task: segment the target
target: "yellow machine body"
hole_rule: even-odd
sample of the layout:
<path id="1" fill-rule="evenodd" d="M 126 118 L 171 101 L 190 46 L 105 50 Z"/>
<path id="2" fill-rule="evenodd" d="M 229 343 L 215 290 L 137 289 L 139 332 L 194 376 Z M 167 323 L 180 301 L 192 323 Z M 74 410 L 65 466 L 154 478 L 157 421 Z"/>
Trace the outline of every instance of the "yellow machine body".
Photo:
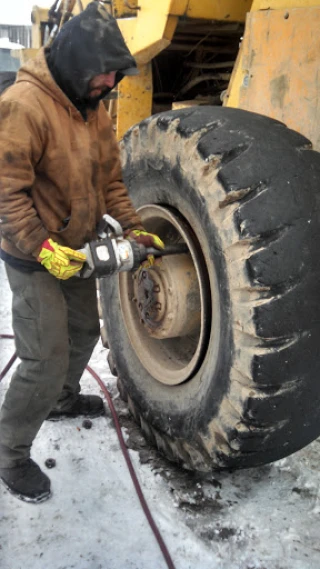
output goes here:
<path id="1" fill-rule="evenodd" d="M 138 4 L 130 4 L 132 10 L 135 14 L 134 18 L 127 18 L 129 2 L 121 0 L 114 0 L 113 4 L 115 15 L 119 18 L 118 22 L 130 50 L 135 57 L 140 68 L 140 75 L 133 79 L 125 78 L 119 86 L 119 93 L 117 119 L 117 134 L 120 139 L 128 128 L 151 114 L 153 97 L 152 90 L 152 77 L 151 60 L 163 50 L 168 47 L 174 35 L 180 18 L 185 18 L 229 22 L 238 21 L 243 22 L 253 0 L 162 0 L 158 2 L 151 0 L 139 0 Z"/>
<path id="2" fill-rule="evenodd" d="M 272 2 L 262 0 L 253 2 L 252 10 L 247 16 L 244 38 L 225 101 L 227 106 L 236 107 L 260 113 L 282 121 L 291 128 L 298 131 L 311 140 L 315 149 L 320 150 L 320 79 L 319 75 L 320 65 L 320 4 L 310 1 L 289 1 L 279 0 Z"/>
<path id="3" fill-rule="evenodd" d="M 153 78 L 152 61 L 162 52 L 170 47 L 180 22 L 192 21 L 213 26 L 220 22 L 224 25 L 234 22 L 244 23 L 244 32 L 239 45 L 239 50 L 227 89 L 222 100 L 224 105 L 258 112 L 280 120 L 309 138 L 316 149 L 320 149 L 319 78 L 320 52 L 320 3 L 310 0 L 161 0 L 112 0 L 112 11 L 118 22 L 130 50 L 137 60 L 140 71 L 138 76 L 123 79 L 118 88 L 116 104 L 109 102 L 116 118 L 117 135 L 120 139 L 129 127 L 152 114 L 153 108 Z M 32 56 L 43 43 L 42 25 L 48 20 L 48 10 L 35 7 L 33 11 L 33 50 L 24 50 L 23 59 Z M 67 9 L 75 14 L 79 12 L 79 2 L 68 0 Z M 174 108 L 198 103 L 190 100 L 176 103 Z M 82 0 L 82 8 L 88 4 L 90 0 Z"/>

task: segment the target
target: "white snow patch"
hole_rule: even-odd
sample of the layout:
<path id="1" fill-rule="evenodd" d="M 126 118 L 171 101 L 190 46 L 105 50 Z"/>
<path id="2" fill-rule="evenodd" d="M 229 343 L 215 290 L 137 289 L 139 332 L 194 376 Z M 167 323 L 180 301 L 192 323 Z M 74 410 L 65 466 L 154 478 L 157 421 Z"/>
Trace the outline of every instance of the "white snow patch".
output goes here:
<path id="1" fill-rule="evenodd" d="M 0 49 L 8 49 L 12 50 L 19 49 L 24 49 L 24 46 L 18 43 L 9 41 L 11 40 L 8 39 L 10 38 L 2 37 L 0 39 Z"/>

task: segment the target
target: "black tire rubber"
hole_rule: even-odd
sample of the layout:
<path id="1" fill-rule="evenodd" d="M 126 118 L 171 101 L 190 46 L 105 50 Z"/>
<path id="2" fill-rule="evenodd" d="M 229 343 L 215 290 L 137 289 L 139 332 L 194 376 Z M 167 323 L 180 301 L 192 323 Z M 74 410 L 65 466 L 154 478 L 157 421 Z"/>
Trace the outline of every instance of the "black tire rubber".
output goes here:
<path id="1" fill-rule="evenodd" d="M 109 351 L 109 353 L 107 357 L 107 360 L 110 371 L 112 375 L 116 377 L 118 374 L 117 369 L 114 363 L 111 351 Z"/>
<path id="2" fill-rule="evenodd" d="M 320 435 L 320 284 L 320 238 L 319 205 L 320 155 L 312 150 L 308 140 L 279 122 L 257 114 L 236 109 L 216 107 L 198 107 L 154 115 L 131 129 L 120 144 L 123 157 L 124 178 L 135 206 L 158 204 L 178 212 L 194 231 L 206 262 L 210 283 L 217 274 L 220 321 L 218 338 L 215 329 L 215 341 L 210 339 L 202 364 L 194 376 L 181 385 L 169 386 L 155 380 L 141 364 L 129 340 L 119 298 L 119 276 L 101 280 L 100 287 L 104 319 L 107 326 L 113 361 L 117 371 L 122 393 L 126 393 L 130 408 L 146 433 L 169 458 L 183 463 L 187 467 L 200 470 L 251 467 L 274 461 L 299 450 Z"/>

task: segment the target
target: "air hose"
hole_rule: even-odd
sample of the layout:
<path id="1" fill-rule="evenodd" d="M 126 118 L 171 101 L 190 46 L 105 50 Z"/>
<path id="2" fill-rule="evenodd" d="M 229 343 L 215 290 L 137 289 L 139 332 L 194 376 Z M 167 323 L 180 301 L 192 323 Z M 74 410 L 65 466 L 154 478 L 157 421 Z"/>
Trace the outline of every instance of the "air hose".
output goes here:
<path id="1" fill-rule="evenodd" d="M 161 551 L 167 565 L 168 569 L 175 569 L 175 567 L 169 552 L 158 528 L 153 518 L 134 469 L 129 453 L 124 441 L 119 421 L 110 393 L 102 380 L 96 372 L 89 366 L 86 366 L 87 370 L 97 382 L 101 389 L 108 403 L 109 408 L 112 415 L 121 449 L 129 471 L 132 481 L 140 502 L 141 506 Z M 17 354 L 14 353 L 4 368 L 0 373 L 0 381 L 4 378 L 17 358 Z M 7 334 L 0 334 L 0 339 L 14 339 L 14 336 Z"/>

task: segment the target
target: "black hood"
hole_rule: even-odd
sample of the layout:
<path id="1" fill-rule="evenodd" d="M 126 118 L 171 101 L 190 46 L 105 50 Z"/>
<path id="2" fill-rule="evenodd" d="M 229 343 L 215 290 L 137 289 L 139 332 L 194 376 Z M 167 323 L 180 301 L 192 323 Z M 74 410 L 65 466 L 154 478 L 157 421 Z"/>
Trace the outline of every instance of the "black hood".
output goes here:
<path id="1" fill-rule="evenodd" d="M 111 89 L 106 88 L 99 98 L 89 100 L 89 83 L 93 77 L 113 71 L 117 71 L 116 78 L 116 85 L 126 75 L 134 75 L 138 73 L 136 62 L 127 47 L 123 37 L 116 21 L 98 1 L 89 4 L 84 11 L 64 24 L 51 46 L 46 52 L 48 66 L 56 82 L 63 91 L 78 109 L 82 112 L 86 107 L 95 108 L 100 99 L 104 98 Z"/>

